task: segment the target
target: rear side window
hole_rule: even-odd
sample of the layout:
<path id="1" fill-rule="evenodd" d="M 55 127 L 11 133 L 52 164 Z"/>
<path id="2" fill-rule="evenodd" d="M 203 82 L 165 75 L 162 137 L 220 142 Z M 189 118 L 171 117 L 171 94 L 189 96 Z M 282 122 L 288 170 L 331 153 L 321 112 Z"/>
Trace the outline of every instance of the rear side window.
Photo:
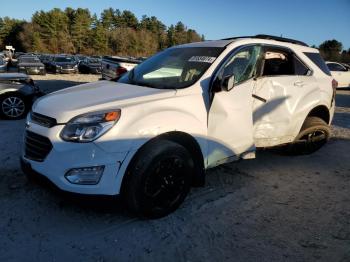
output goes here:
<path id="1" fill-rule="evenodd" d="M 326 64 L 322 58 L 319 53 L 314 53 L 304 52 L 305 55 L 316 65 L 326 74 L 330 76 L 331 76 L 330 70 L 328 68 Z"/>

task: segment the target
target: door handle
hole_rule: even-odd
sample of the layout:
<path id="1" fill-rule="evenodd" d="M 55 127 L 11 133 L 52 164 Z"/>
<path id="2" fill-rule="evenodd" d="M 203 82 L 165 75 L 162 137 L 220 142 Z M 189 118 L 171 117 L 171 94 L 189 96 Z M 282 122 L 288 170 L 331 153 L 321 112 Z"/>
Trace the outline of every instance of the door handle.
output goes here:
<path id="1" fill-rule="evenodd" d="M 267 100 L 261 97 L 254 94 L 252 94 L 252 97 L 262 102 L 266 103 L 267 101 Z"/>
<path id="2" fill-rule="evenodd" d="M 304 82 L 300 81 L 298 81 L 294 83 L 294 86 L 301 87 L 303 87 L 305 85 Z"/>

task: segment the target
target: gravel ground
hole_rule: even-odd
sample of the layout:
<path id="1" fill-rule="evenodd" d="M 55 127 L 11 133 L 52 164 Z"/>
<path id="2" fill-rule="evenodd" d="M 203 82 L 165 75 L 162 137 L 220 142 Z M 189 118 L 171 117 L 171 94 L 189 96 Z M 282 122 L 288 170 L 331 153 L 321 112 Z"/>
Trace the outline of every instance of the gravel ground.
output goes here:
<path id="1" fill-rule="evenodd" d="M 203 188 L 194 189 L 180 209 L 166 218 L 150 221 L 139 220 L 126 212 L 117 199 L 109 198 L 73 197 L 54 191 L 36 183 L 28 182 L 19 169 L 18 158 L 20 151 L 24 121 L 0 121 L 0 261 L 73 261 L 77 258 L 82 261 L 334 261 L 345 262 L 350 261 L 350 160 L 349 156 L 350 142 L 350 90 L 338 91 L 332 139 L 326 146 L 313 155 L 293 157 L 281 156 L 268 151 L 258 151 L 257 159 L 229 164 L 210 170 L 207 174 L 207 185 Z M 75 84 L 97 80 L 97 76 L 50 76 L 35 77 L 43 88 L 49 91 Z"/>

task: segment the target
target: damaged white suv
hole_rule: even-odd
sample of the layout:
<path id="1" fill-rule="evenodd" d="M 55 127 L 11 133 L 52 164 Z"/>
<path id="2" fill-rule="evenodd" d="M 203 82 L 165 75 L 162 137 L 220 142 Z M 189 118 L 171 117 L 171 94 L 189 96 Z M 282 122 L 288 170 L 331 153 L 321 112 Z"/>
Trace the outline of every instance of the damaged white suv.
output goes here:
<path id="1" fill-rule="evenodd" d="M 42 174 L 62 190 L 83 194 L 104 195 L 122 195 L 130 209 L 144 217 L 161 217 L 173 211 L 183 202 L 191 187 L 203 184 L 206 169 L 241 158 L 254 158 L 256 148 L 286 145 L 286 150 L 303 153 L 311 153 L 320 148 L 328 139 L 333 115 L 336 83 L 318 52 L 299 41 L 263 35 L 187 44 L 170 48 L 150 58 L 125 75 L 117 82 L 103 81 L 81 85 L 53 93 L 38 100 L 27 120 L 21 164 L 25 174 Z"/>

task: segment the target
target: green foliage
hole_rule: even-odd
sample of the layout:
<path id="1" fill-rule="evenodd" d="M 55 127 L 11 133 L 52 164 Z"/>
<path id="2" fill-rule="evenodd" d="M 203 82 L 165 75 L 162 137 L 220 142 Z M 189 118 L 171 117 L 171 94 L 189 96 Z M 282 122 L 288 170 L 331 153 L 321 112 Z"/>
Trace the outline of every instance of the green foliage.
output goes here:
<path id="1" fill-rule="evenodd" d="M 12 45 L 16 48 L 22 48 L 22 44 L 16 44 L 18 35 L 20 33 L 25 22 L 21 20 L 13 19 L 12 19 L 8 17 L 3 17 L 5 18 L 0 18 L 0 46 L 4 47 L 6 45 Z"/>
<path id="2" fill-rule="evenodd" d="M 342 43 L 334 39 L 332 40 L 327 40 L 322 43 L 319 47 L 320 52 L 323 57 L 326 61 L 334 61 L 339 62 L 350 63 L 350 48 L 348 51 L 344 50 L 343 51 L 343 47 Z"/>
<path id="3" fill-rule="evenodd" d="M 328 40 L 322 43 L 319 47 L 321 53 L 326 60 L 329 60 L 336 61 L 340 59 L 342 48 L 342 43 L 338 42 L 338 41 L 334 39 L 332 40 Z"/>
<path id="4" fill-rule="evenodd" d="M 9 44 L 14 45 L 17 51 L 52 53 L 76 53 L 92 55 L 93 54 L 109 54 L 139 56 L 149 56 L 167 47 L 174 45 L 203 40 L 205 36 L 200 36 L 195 30 L 189 29 L 180 21 L 175 26 L 171 25 L 168 29 L 160 20 L 153 16 L 149 17 L 144 15 L 139 22 L 135 14 L 130 11 L 110 8 L 103 10 L 99 17 L 95 14 L 92 15 L 88 9 L 79 8 L 75 9 L 67 7 L 64 11 L 57 8 L 47 11 L 38 11 L 34 13 L 30 22 L 21 21 L 5 17 L 0 19 L 0 48 L 4 48 L 4 45 Z"/>

